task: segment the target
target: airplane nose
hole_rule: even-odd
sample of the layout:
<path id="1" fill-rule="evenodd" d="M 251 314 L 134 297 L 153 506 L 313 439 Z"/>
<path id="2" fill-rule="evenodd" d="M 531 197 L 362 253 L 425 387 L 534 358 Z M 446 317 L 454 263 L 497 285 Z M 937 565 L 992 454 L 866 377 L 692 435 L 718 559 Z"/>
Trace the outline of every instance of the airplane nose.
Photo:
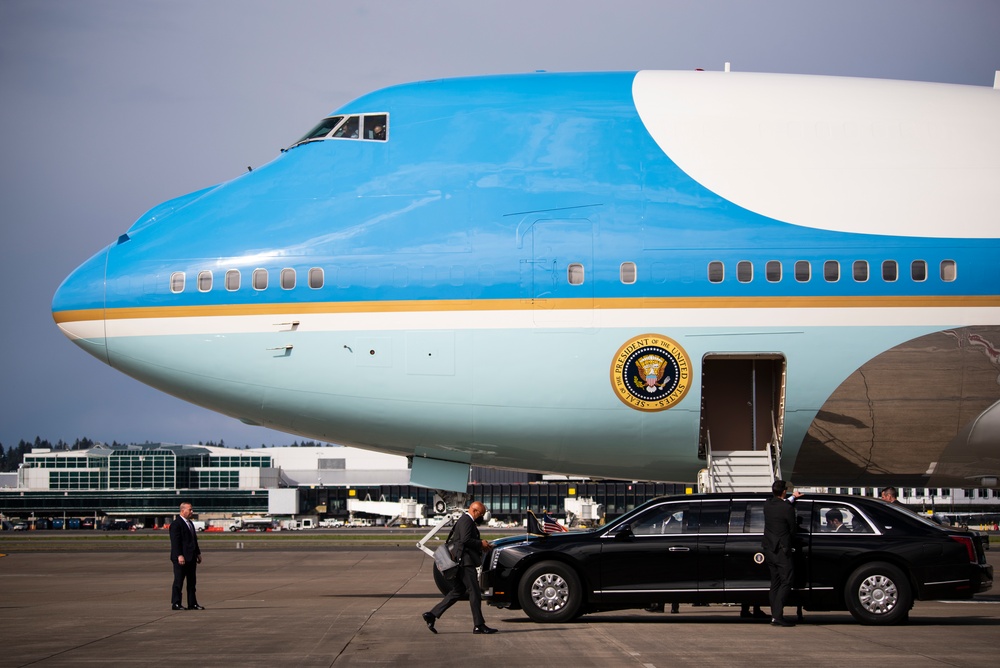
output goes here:
<path id="1" fill-rule="evenodd" d="M 106 269 L 109 247 L 106 247 L 75 269 L 62 283 L 53 295 L 52 308 L 53 318 L 63 334 L 84 350 L 105 363 L 109 363 L 107 352 L 105 332 L 105 285 Z"/>

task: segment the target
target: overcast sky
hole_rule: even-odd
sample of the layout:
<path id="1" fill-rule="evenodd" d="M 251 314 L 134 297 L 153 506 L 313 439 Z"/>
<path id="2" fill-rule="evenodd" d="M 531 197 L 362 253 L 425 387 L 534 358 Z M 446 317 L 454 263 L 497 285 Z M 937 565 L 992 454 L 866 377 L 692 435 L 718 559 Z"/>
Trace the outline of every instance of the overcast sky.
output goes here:
<path id="1" fill-rule="evenodd" d="M 126 230 L 138 216 L 161 201 L 234 177 L 269 160 L 332 109 L 370 90 L 413 80 L 478 74 L 550 71 L 722 68 L 728 60 L 734 70 L 895 78 L 992 86 L 1000 61 L 1000 3 L 996 0 L 725 0 L 614 2 L 505 0 L 347 2 L 0 0 L 0 275 L 8 282 L 0 292 L 0 443 L 9 447 L 21 439 L 151 441 L 183 443 L 223 439 L 227 445 L 287 444 L 295 437 L 244 425 L 153 390 L 108 368 L 65 339 L 51 320 L 51 295 L 72 269 Z"/>

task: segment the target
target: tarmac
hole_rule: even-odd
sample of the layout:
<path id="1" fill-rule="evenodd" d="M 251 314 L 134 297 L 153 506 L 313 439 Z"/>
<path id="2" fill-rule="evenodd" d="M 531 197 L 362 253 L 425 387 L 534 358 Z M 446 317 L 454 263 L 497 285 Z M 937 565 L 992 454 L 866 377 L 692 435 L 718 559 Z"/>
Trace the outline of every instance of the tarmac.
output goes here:
<path id="1" fill-rule="evenodd" d="M 859 663 L 876 666 L 996 666 L 1000 634 L 1000 595 L 994 590 L 967 603 L 917 602 L 906 626 L 870 627 L 858 625 L 847 612 L 810 613 L 793 629 L 740 619 L 738 606 L 681 607 L 679 615 L 630 611 L 587 615 L 572 623 L 544 625 L 531 622 L 522 612 L 485 608 L 487 623 L 501 631 L 493 636 L 473 635 L 468 605 L 460 601 L 437 623 L 438 635 L 431 634 L 419 615 L 440 599 L 431 576 L 432 561 L 413 547 L 357 546 L 263 550 L 250 544 L 242 549 L 206 549 L 198 574 L 198 598 L 205 611 L 170 610 L 171 567 L 167 551 L 12 552 L 0 558 L 0 666 L 160 666 L 177 663 L 200 666 L 433 666 L 437 668 L 536 665 L 660 668 L 682 665 L 715 666 L 841 666 Z M 1000 567 L 1000 551 L 991 551 L 990 562 Z"/>

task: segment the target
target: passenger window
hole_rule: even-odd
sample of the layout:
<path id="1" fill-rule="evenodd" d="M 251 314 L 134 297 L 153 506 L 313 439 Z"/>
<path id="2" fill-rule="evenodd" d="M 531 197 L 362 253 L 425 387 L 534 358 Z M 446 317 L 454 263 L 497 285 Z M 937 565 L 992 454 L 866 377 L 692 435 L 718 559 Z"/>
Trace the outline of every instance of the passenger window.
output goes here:
<path id="1" fill-rule="evenodd" d="M 940 277 L 943 282 L 952 282 L 956 280 L 957 276 L 957 266 L 955 260 L 943 260 L 940 264 Z"/>
<path id="2" fill-rule="evenodd" d="M 769 282 L 780 282 L 782 277 L 782 265 L 780 261 L 771 260 L 767 262 L 765 267 L 766 279 Z"/>
<path id="3" fill-rule="evenodd" d="M 724 264 L 720 261 L 711 261 L 708 266 L 708 278 L 711 283 L 721 283 L 724 279 Z"/>
<path id="4" fill-rule="evenodd" d="M 294 269 L 286 268 L 281 270 L 279 277 L 280 285 L 282 289 L 289 290 L 294 288 L 296 283 L 296 273 Z"/>
<path id="5" fill-rule="evenodd" d="M 737 265 L 737 278 L 740 283 L 748 283 L 752 281 L 753 277 L 753 264 L 749 261 L 740 261 Z"/>
<path id="6" fill-rule="evenodd" d="M 699 522 L 699 533 L 704 534 L 724 534 L 728 532 L 729 516 L 729 502 L 714 502 L 706 501 L 701 504 Z"/>
<path id="7" fill-rule="evenodd" d="M 356 116 L 351 116 L 336 130 L 331 137 L 338 138 L 359 138 L 359 133 L 360 117 Z"/>
<path id="8" fill-rule="evenodd" d="M 572 263 L 568 265 L 567 272 L 568 281 L 570 285 L 582 285 L 584 281 L 584 268 L 582 264 L 576 263 Z"/>
<path id="9" fill-rule="evenodd" d="M 867 261 L 863 260 L 858 260 L 853 263 L 853 277 L 856 282 L 867 282 L 869 277 L 869 265 Z"/>
<path id="10" fill-rule="evenodd" d="M 185 272 L 173 272 L 170 277 L 170 289 L 172 293 L 179 293 L 183 292 L 185 285 Z"/>
<path id="11" fill-rule="evenodd" d="M 898 266 L 896 260 L 887 260 L 882 262 L 882 277 L 884 282 L 895 282 L 898 278 Z"/>
<path id="12" fill-rule="evenodd" d="M 324 283 L 324 272 L 322 268 L 314 267 L 309 270 L 308 275 L 308 283 L 310 288 L 315 289 L 319 289 L 323 287 Z"/>
<path id="13" fill-rule="evenodd" d="M 865 519 L 852 508 L 843 504 L 814 502 L 815 511 L 812 526 L 815 533 L 838 533 L 842 534 L 853 533 L 873 533 L 872 529 Z"/>
<path id="14" fill-rule="evenodd" d="M 239 270 L 234 269 L 226 271 L 225 280 L 225 288 L 229 291 L 235 291 L 240 288 L 241 280 L 241 275 Z"/>
<path id="15" fill-rule="evenodd" d="M 809 282 L 811 279 L 811 265 L 809 261 L 797 261 L 794 266 L 794 274 L 796 282 Z"/>
<path id="16" fill-rule="evenodd" d="M 364 126 L 362 136 L 366 139 L 383 141 L 387 139 L 387 116 L 384 114 L 372 114 L 365 115 L 363 120 Z"/>
<path id="17" fill-rule="evenodd" d="M 623 262 L 620 266 L 620 281 L 624 284 L 634 284 L 636 281 L 637 271 L 635 262 Z"/>
<path id="18" fill-rule="evenodd" d="M 213 281 L 212 271 L 201 271 L 198 275 L 198 280 L 197 280 L 199 292 L 207 292 L 211 290 Z"/>
<path id="19" fill-rule="evenodd" d="M 839 281 L 840 275 L 840 266 L 838 261 L 826 261 L 824 264 L 824 279 L 828 282 L 835 282 Z"/>
<path id="20" fill-rule="evenodd" d="M 631 523 L 632 532 L 637 536 L 644 536 L 689 533 L 697 531 L 696 527 L 692 530 L 689 526 L 693 516 L 689 503 L 669 503 L 658 506 L 647 511 Z"/>
<path id="21" fill-rule="evenodd" d="M 811 528 L 810 516 L 812 509 L 812 503 L 807 501 L 805 502 L 800 500 L 794 503 L 796 513 L 797 531 L 803 533 L 811 533 Z"/>
<path id="22" fill-rule="evenodd" d="M 916 282 L 924 282 L 927 278 L 927 263 L 923 260 L 914 260 L 911 264 L 911 279 Z"/>
<path id="23" fill-rule="evenodd" d="M 268 273 L 266 269 L 256 269 L 252 274 L 252 281 L 253 289 L 259 291 L 266 290 L 268 283 Z"/>
<path id="24" fill-rule="evenodd" d="M 743 528 L 743 533 L 756 534 L 762 534 L 764 527 L 763 501 L 758 502 L 754 501 L 747 504 Z"/>
<path id="25" fill-rule="evenodd" d="M 742 533 L 746 518 L 747 502 L 743 502 L 733 501 L 730 516 L 729 533 Z"/>

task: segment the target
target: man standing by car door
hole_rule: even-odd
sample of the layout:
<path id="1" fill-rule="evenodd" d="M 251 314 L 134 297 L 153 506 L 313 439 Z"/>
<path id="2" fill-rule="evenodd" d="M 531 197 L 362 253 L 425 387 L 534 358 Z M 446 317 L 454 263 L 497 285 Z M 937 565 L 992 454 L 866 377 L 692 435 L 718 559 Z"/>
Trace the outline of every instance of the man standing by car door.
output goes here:
<path id="1" fill-rule="evenodd" d="M 772 486 L 772 497 L 764 503 L 764 530 L 762 548 L 771 575 L 770 598 L 772 626 L 793 627 L 795 623 L 784 618 L 783 611 L 792 586 L 794 573 L 792 551 L 792 542 L 796 527 L 796 517 L 793 505 L 786 500 L 787 484 L 782 480 L 776 480 Z M 801 496 L 801 492 L 794 492 L 794 498 Z"/>

